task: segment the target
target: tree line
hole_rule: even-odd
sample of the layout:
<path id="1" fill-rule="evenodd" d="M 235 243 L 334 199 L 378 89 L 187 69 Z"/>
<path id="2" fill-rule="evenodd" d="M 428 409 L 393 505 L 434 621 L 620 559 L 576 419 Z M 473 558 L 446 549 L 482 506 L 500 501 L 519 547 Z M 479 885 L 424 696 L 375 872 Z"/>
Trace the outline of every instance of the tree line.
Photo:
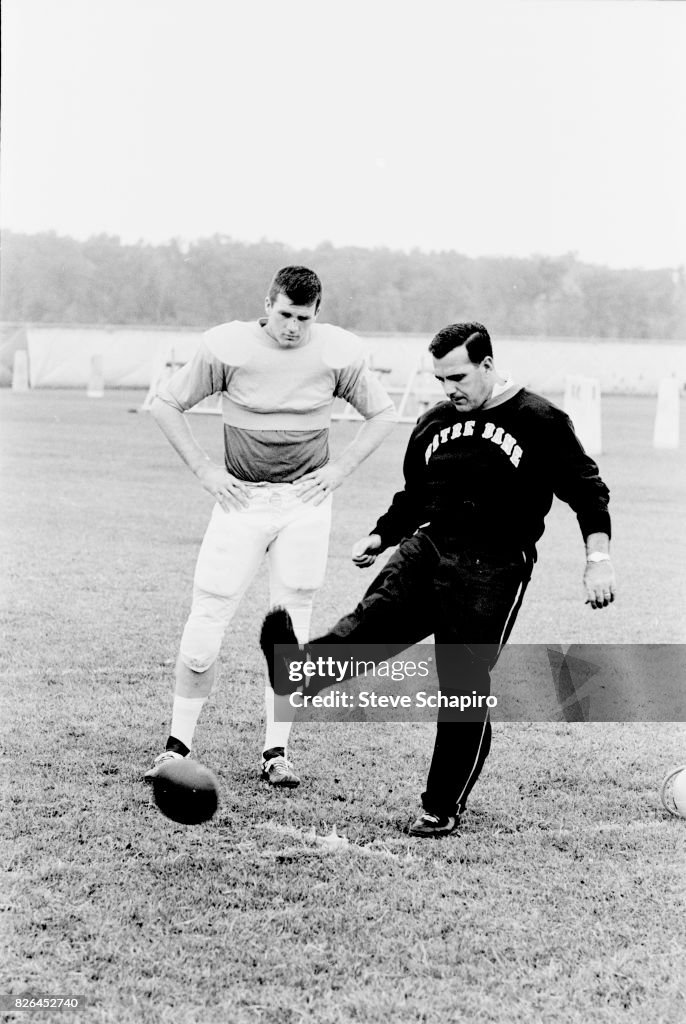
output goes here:
<path id="1" fill-rule="evenodd" d="M 16 322 L 205 326 L 233 319 L 253 319 L 260 314 L 269 278 L 281 265 L 300 263 L 317 270 L 325 286 L 321 319 L 363 332 L 431 332 L 456 319 L 483 321 L 493 333 L 511 335 L 674 339 L 686 338 L 686 276 L 683 269 L 616 269 L 580 262 L 575 255 L 471 258 L 454 251 L 432 252 L 336 247 L 326 241 L 313 249 L 297 249 L 275 242 L 245 243 L 219 235 L 185 244 L 176 239 L 164 244 L 125 244 L 117 237 L 100 235 L 82 241 L 53 233 L 27 234 L 3 232 L 1 319 Z"/>

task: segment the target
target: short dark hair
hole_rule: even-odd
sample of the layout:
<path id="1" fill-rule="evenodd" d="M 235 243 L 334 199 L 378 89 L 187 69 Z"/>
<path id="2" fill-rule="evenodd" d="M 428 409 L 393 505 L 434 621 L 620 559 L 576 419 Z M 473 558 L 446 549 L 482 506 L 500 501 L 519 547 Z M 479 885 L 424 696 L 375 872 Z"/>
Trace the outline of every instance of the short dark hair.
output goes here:
<path id="1" fill-rule="evenodd" d="M 322 289 L 321 281 L 315 272 L 303 266 L 285 266 L 277 271 L 273 278 L 269 288 L 268 297 L 272 303 L 280 292 L 285 295 L 296 305 L 307 306 L 315 304 L 318 308 L 321 301 Z"/>
<path id="2" fill-rule="evenodd" d="M 429 346 L 429 352 L 437 359 L 442 358 L 455 348 L 464 344 L 470 361 L 476 364 L 480 364 L 486 356 L 493 357 L 492 343 L 487 329 L 481 324 L 477 322 L 461 322 L 446 326 L 435 335 Z"/>

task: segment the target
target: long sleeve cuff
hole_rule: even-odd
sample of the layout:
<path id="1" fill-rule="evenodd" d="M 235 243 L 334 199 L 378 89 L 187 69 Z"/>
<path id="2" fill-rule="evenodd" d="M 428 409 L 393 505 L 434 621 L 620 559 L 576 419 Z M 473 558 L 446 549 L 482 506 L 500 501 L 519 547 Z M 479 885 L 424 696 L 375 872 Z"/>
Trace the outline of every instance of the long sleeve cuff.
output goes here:
<path id="1" fill-rule="evenodd" d="M 578 513 L 577 517 L 584 540 L 590 535 L 594 533 L 603 533 L 611 538 L 611 519 L 608 510 L 595 510 L 591 512 Z"/>

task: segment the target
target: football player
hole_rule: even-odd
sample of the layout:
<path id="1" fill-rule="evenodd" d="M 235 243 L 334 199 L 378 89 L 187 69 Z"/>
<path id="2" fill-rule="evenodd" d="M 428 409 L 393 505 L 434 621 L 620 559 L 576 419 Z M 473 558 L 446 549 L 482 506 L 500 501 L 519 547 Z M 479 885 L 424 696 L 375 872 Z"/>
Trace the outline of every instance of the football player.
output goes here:
<path id="1" fill-rule="evenodd" d="M 555 495 L 571 506 L 577 517 L 586 548 L 584 587 L 586 601 L 596 610 L 608 606 L 615 598 L 615 579 L 609 553 L 610 530 L 609 493 L 593 460 L 584 452 L 568 416 L 552 403 L 496 373 L 489 333 L 481 323 L 455 323 L 438 332 L 430 344 L 435 374 L 447 398 L 420 417 L 409 441 L 404 462 L 405 485 L 366 537 L 353 546 L 353 560 L 361 567 L 371 565 L 383 550 L 399 545 L 358 605 L 326 634 L 307 645 L 308 656 L 317 660 L 330 646 L 341 663 L 362 643 L 365 661 L 371 657 L 369 644 L 377 647 L 378 660 L 384 660 L 434 633 L 439 686 L 446 699 L 475 693 L 484 699 L 467 721 L 448 708 L 440 708 L 435 743 L 420 814 L 409 830 L 417 837 L 441 836 L 454 831 L 490 750 L 491 732 L 487 699 L 490 694 L 490 673 L 514 625 L 536 557 L 536 546 Z M 264 622 L 261 644 L 275 683 L 274 645 L 295 643 L 287 613 L 275 609 Z M 307 693 L 313 695 L 333 681 L 316 675 L 307 681 Z"/>
<path id="2" fill-rule="evenodd" d="M 366 363 L 360 341 L 346 330 L 317 321 L 323 291 L 317 274 L 303 266 L 287 266 L 275 274 L 266 297 L 264 318 L 249 322 L 233 321 L 207 330 L 193 359 L 175 373 L 159 390 L 150 411 L 169 441 L 215 503 L 195 569 L 191 610 L 181 638 L 168 740 L 145 777 L 150 782 L 164 761 L 189 756 L 198 719 L 214 683 L 217 659 L 224 633 L 264 558 L 268 561 L 271 604 L 287 608 L 299 641 L 307 640 L 314 595 L 323 583 L 329 538 L 333 492 L 386 438 L 397 418 L 393 402 Z M 266 732 L 262 754 L 262 776 L 273 786 L 294 787 L 300 783 L 287 758 L 290 723 L 274 722 L 273 691 L 266 685 Z M 224 464 L 213 461 L 193 437 L 185 413 L 203 399 L 218 392 L 222 394 Z M 345 398 L 366 420 L 354 440 L 334 461 L 329 458 L 328 437 L 334 399 Z"/>

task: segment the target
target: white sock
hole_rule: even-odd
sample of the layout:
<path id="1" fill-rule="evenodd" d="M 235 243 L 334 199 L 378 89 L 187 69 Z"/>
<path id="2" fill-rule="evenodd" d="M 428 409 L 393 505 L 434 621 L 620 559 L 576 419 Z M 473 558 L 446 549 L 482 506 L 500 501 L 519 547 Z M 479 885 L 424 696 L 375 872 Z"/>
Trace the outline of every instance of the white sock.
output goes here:
<path id="1" fill-rule="evenodd" d="M 170 735 L 184 743 L 190 750 L 198 719 L 207 698 L 187 698 L 176 695 L 174 696 Z"/>

